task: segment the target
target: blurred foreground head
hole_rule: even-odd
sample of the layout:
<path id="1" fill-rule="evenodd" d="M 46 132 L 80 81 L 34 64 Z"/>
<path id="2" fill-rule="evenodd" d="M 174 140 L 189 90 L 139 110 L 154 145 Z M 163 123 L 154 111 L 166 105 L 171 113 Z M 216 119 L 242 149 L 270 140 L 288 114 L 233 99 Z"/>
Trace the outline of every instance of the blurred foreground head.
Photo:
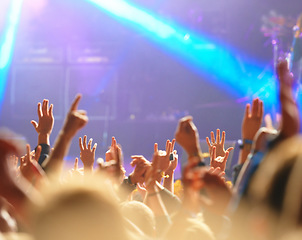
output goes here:
<path id="1" fill-rule="evenodd" d="M 61 185 L 52 186 L 45 195 L 45 203 L 37 209 L 34 209 L 33 226 L 33 235 L 35 239 L 44 240 L 79 240 L 87 239 L 91 240 L 110 239 L 128 239 L 125 221 L 120 213 L 116 197 L 114 195 L 112 190 L 98 178 L 93 178 L 94 182 L 87 180 L 81 183 L 73 180 L 73 183 L 69 183 Z"/>
<path id="2" fill-rule="evenodd" d="M 243 201 L 238 211 L 237 216 L 235 230 L 241 232 L 237 236 L 248 235 L 253 239 L 257 238 L 266 239 L 279 239 L 283 236 L 302 227 L 302 150 L 302 136 L 295 136 L 282 142 L 266 155 L 252 179 L 251 183 L 249 187 L 247 196 Z"/>

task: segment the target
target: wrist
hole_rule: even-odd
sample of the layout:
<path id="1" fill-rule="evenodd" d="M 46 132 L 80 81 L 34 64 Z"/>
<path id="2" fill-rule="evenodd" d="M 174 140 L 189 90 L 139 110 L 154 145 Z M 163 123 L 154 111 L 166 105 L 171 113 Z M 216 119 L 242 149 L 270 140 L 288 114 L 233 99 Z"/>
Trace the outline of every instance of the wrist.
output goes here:
<path id="1" fill-rule="evenodd" d="M 138 182 L 134 180 L 133 175 L 134 174 L 130 174 L 127 179 L 127 183 L 131 186 L 135 186 L 136 188 L 137 183 Z"/>
<path id="2" fill-rule="evenodd" d="M 50 139 L 49 141 L 50 135 L 51 134 L 45 133 L 39 133 L 38 136 L 38 144 L 45 144 L 50 145 Z"/>
<path id="3" fill-rule="evenodd" d="M 238 140 L 238 144 L 240 149 L 245 151 L 250 152 L 253 144 L 253 140 L 244 138 L 243 140 L 239 139 L 241 140 Z"/>
<path id="4" fill-rule="evenodd" d="M 128 177 L 128 183 L 131 185 L 136 185 L 138 181 L 136 179 L 133 175 L 135 174 L 131 173 L 130 173 Z"/>
<path id="5" fill-rule="evenodd" d="M 92 172 L 93 170 L 93 165 L 84 165 L 84 171 L 87 172 Z"/>
<path id="6" fill-rule="evenodd" d="M 176 170 L 167 170 L 169 171 L 165 171 L 165 175 L 169 175 L 169 177 L 173 176 L 174 175 L 174 171 Z"/>

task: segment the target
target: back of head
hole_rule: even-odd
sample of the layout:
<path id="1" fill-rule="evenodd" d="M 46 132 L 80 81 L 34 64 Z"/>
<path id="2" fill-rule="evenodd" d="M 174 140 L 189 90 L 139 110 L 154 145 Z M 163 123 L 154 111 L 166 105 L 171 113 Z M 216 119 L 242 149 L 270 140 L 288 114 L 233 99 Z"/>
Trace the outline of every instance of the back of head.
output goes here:
<path id="1" fill-rule="evenodd" d="M 45 204 L 35 211 L 33 230 L 34 238 L 40 240 L 78 240 L 87 239 L 91 240 L 110 239 L 127 239 L 127 235 L 125 230 L 123 218 L 118 207 L 117 201 L 110 192 L 110 189 L 103 184 L 101 188 L 96 187 L 90 182 L 86 182 L 83 184 L 65 184 L 65 186 L 53 186 L 54 190 L 51 194 L 46 194 Z"/>
<path id="2" fill-rule="evenodd" d="M 142 232 L 148 236 L 153 237 L 155 236 L 155 217 L 151 209 L 144 204 L 140 202 L 136 201 L 129 201 L 131 202 L 126 202 L 121 205 L 121 208 L 123 216 L 125 217 L 138 227 Z"/>
<path id="3" fill-rule="evenodd" d="M 282 142 L 266 155 L 252 179 L 249 187 L 247 196 L 242 202 L 234 222 L 236 222 L 235 230 L 240 228 L 240 236 L 245 233 L 245 236 L 250 236 L 252 240 L 261 236 L 267 239 L 275 239 L 288 231 L 288 228 L 283 224 L 285 203 L 287 198 L 291 199 L 295 195 L 294 192 L 289 192 L 288 190 L 297 163 L 302 163 L 302 140 L 301 136 L 296 136 Z M 294 181 L 300 181 L 298 175 L 294 176 Z M 300 212 L 300 206 L 294 210 Z M 301 206 L 301 196 L 299 196 L 299 202 Z M 262 230 L 257 233 L 257 228 Z M 302 170 L 302 165 L 301 164 L 300 174 Z M 261 228 L 259 222 L 262 222 Z M 248 233 L 254 233 L 249 235 Z"/>
<path id="4" fill-rule="evenodd" d="M 200 214 L 198 217 L 194 218 L 189 218 L 186 213 L 185 213 L 181 211 L 173 217 L 173 223 L 171 227 L 169 229 L 165 236 L 165 239 L 169 240 L 173 240 L 175 239 L 180 240 L 193 239 L 191 240 L 199 239 L 210 240 L 214 240 L 215 238 L 214 234 L 208 225 L 204 223 L 203 217 Z"/>

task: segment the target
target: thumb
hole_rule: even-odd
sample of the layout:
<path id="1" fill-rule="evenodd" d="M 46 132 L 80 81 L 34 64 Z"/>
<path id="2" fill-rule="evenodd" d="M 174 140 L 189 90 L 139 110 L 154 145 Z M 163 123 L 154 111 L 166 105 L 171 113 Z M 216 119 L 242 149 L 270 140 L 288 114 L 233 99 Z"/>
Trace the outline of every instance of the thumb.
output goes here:
<path id="1" fill-rule="evenodd" d="M 31 122 L 35 129 L 37 129 L 38 125 L 38 123 L 36 121 L 32 120 Z"/>
<path id="2" fill-rule="evenodd" d="M 230 147 L 225 151 L 228 152 L 230 153 L 234 148 L 233 147 Z"/>

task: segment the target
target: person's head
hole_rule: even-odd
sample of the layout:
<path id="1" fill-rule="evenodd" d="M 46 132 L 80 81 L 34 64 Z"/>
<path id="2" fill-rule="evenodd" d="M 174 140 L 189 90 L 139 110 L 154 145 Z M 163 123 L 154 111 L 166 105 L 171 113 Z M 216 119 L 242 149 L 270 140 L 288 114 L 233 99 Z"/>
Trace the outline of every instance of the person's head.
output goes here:
<path id="1" fill-rule="evenodd" d="M 302 137 L 296 136 L 282 142 L 266 155 L 252 179 L 247 195 L 243 201 L 239 210 L 242 214 L 237 222 L 237 228 L 245 229 L 240 234 L 252 233 L 250 235 L 251 239 L 259 238 L 266 239 L 275 239 L 286 233 L 291 229 L 302 225 L 301 219 L 302 215 L 301 209 L 302 203 L 302 186 L 300 182 L 302 169 Z"/>
<path id="2" fill-rule="evenodd" d="M 155 217 L 151 209 L 144 204 L 140 202 L 136 201 L 129 201 L 131 202 L 126 202 L 122 203 L 121 208 L 124 217 L 125 217 L 129 220 L 135 225 L 145 234 L 148 236 L 153 237 L 155 236 Z"/>
<path id="3" fill-rule="evenodd" d="M 68 240 L 87 239 L 91 240 L 110 239 L 127 239 L 127 233 L 124 220 L 121 213 L 116 199 L 113 195 L 111 189 L 104 184 L 98 182 L 99 178 L 95 178 L 95 183 L 88 181 L 84 181 L 84 183 L 77 182 L 77 183 L 52 186 L 53 190 L 47 189 L 49 193 L 45 195 L 45 203 L 37 209 L 35 209 L 35 213 L 33 219 L 32 233 L 35 239 L 44 240 Z"/>
<path id="4" fill-rule="evenodd" d="M 209 240 L 213 240 L 215 239 L 214 234 L 209 226 L 205 223 L 203 218 L 202 215 L 199 215 L 195 218 L 189 218 L 185 215 L 181 214 L 178 214 L 173 217 L 174 219 L 172 226 L 170 227 L 165 236 L 164 239 L 171 240 L 177 239 L 180 240 L 184 240 L 188 239 L 192 240 L 199 239 Z"/>

